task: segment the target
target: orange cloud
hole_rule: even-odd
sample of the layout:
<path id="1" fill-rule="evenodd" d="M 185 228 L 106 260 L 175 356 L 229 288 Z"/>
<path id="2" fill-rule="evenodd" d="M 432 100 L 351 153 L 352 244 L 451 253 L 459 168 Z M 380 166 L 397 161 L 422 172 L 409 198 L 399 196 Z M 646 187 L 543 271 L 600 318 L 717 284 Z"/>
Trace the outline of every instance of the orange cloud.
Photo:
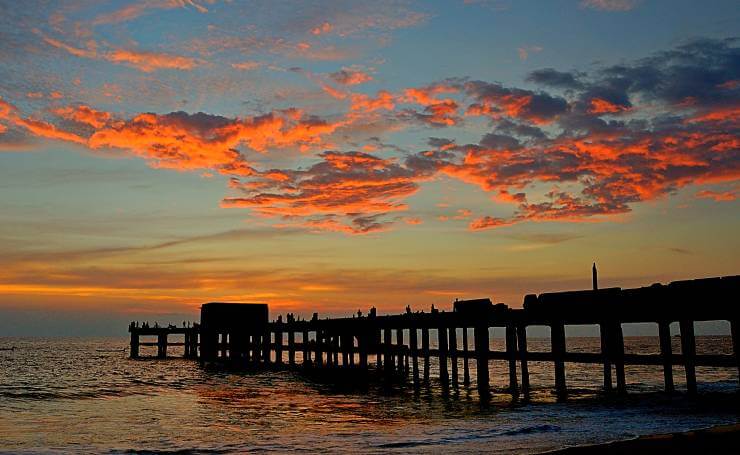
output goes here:
<path id="1" fill-rule="evenodd" d="M 393 110 L 395 107 L 395 98 L 389 91 L 382 90 L 377 93 L 375 99 L 363 94 L 351 94 L 351 111 L 362 111 L 367 113 L 379 110 Z"/>
<path id="2" fill-rule="evenodd" d="M 77 48 L 45 35 L 36 29 L 35 32 L 41 36 L 46 43 L 54 47 L 65 51 L 72 55 L 82 58 L 102 60 L 117 64 L 124 64 L 138 69 L 144 72 L 150 72 L 161 69 L 167 69 L 190 70 L 199 65 L 199 61 L 193 58 L 163 53 L 120 49 L 116 49 L 106 52 L 102 52 L 98 51 L 98 44 L 93 40 L 88 40 L 86 49 Z"/>
<path id="3" fill-rule="evenodd" d="M 261 62 L 253 61 L 246 61 L 244 62 L 236 63 L 232 63 L 231 66 L 232 68 L 247 71 L 255 70 L 259 68 L 263 65 Z"/>
<path id="4" fill-rule="evenodd" d="M 166 9 L 183 8 L 190 6 L 199 12 L 204 13 L 208 12 L 207 8 L 201 5 L 194 0 L 144 0 L 126 6 L 115 11 L 97 16 L 92 22 L 93 26 L 111 24 L 130 21 L 135 19 L 145 14 L 148 10 L 155 9 Z"/>
<path id="5" fill-rule="evenodd" d="M 356 70 L 345 68 L 340 71 L 330 74 L 329 77 L 337 83 L 343 85 L 357 85 L 371 81 L 374 78 L 369 74 L 360 70 Z"/>
<path id="6" fill-rule="evenodd" d="M 740 106 L 728 106 L 724 107 L 709 109 L 686 120 L 689 122 L 704 122 L 727 123 L 737 123 L 740 119 Z"/>
<path id="7" fill-rule="evenodd" d="M 278 180 L 256 172 L 245 181 L 232 186 L 242 191 L 245 195 L 223 199 L 222 206 L 232 208 L 248 208 L 259 215 L 271 217 L 278 216 L 289 222 L 286 226 L 297 226 L 314 230 L 326 230 L 349 233 L 366 233 L 389 229 L 392 223 L 379 218 L 385 214 L 408 210 L 407 205 L 400 201 L 419 191 L 418 181 L 423 180 L 425 176 L 395 162 L 362 152 L 326 152 L 321 154 L 322 160 L 304 171 L 282 171 Z"/>
<path id="8" fill-rule="evenodd" d="M 709 199 L 719 202 L 726 202 L 733 201 L 737 199 L 737 191 L 733 190 L 728 191 L 724 192 L 718 192 L 710 190 L 704 190 L 697 192 L 695 196 L 698 198 Z"/>
<path id="9" fill-rule="evenodd" d="M 111 119 L 111 113 L 96 110 L 86 105 L 78 105 L 55 109 L 53 112 L 63 118 L 74 121 L 81 124 L 85 124 L 97 129 L 106 125 Z"/>
<path id="10" fill-rule="evenodd" d="M 424 87 L 405 89 L 403 93 L 403 101 L 418 104 L 425 106 L 439 104 L 448 101 L 439 99 L 435 96 L 444 93 L 456 93 L 460 90 L 452 85 L 440 84 L 434 84 Z"/>
<path id="11" fill-rule="evenodd" d="M 123 63 L 136 68 L 144 72 L 149 72 L 160 69 L 167 69 L 190 70 L 196 67 L 198 63 L 195 59 L 187 57 L 161 53 L 118 49 L 106 54 L 105 59 L 114 63 Z"/>
<path id="12" fill-rule="evenodd" d="M 82 144 L 86 144 L 86 139 L 73 133 L 62 130 L 58 128 L 54 125 L 40 120 L 21 117 L 16 107 L 0 98 L 0 119 L 4 119 L 16 125 L 25 129 L 36 136 L 51 139 L 55 139 Z"/>
<path id="13" fill-rule="evenodd" d="M 155 167 L 183 170 L 206 169 L 216 169 L 225 174 L 248 174 L 252 172 L 241 153 L 235 149 L 242 144 L 257 152 L 264 153 L 270 149 L 296 147 L 304 151 L 322 144 L 322 137 L 331 133 L 345 122 L 332 123 L 313 117 L 304 117 L 303 111 L 290 109 L 261 116 L 232 119 L 200 113 L 192 115 L 180 112 L 163 115 L 151 114 L 141 114 L 128 121 L 115 122 L 95 132 L 88 141 L 91 148 L 114 147 L 127 150 L 149 161 Z"/>
<path id="14" fill-rule="evenodd" d="M 508 226 L 515 223 L 510 220 L 488 216 L 486 216 L 472 221 L 469 225 L 469 229 L 472 231 L 477 231 L 490 229 L 499 227 Z"/>
<path id="15" fill-rule="evenodd" d="M 627 106 L 624 106 L 612 103 L 606 100 L 599 98 L 593 98 L 590 102 L 590 107 L 588 112 L 594 114 L 611 114 L 629 111 L 631 108 Z"/>
<path id="16" fill-rule="evenodd" d="M 310 30 L 313 35 L 318 35 L 327 34 L 329 33 L 333 30 L 333 26 L 329 22 L 325 22 L 320 25 Z"/>
<path id="17" fill-rule="evenodd" d="M 17 125 L 25 128 L 30 132 L 37 136 L 50 139 L 54 139 L 83 144 L 87 143 L 86 139 L 76 134 L 58 129 L 55 125 L 43 121 L 23 118 L 18 118 L 14 121 Z"/>

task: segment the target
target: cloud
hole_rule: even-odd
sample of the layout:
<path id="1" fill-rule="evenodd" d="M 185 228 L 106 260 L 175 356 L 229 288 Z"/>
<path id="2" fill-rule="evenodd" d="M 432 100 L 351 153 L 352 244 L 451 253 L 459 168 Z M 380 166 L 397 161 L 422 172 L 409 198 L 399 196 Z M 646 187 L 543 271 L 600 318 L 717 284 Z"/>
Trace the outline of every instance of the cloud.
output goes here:
<path id="1" fill-rule="evenodd" d="M 333 29 L 333 25 L 328 22 L 324 22 L 310 30 L 313 35 L 324 35 L 330 33 Z"/>
<path id="2" fill-rule="evenodd" d="M 341 123 L 331 123 L 316 117 L 306 116 L 302 111 L 291 109 L 260 116 L 241 118 L 229 118 L 202 113 L 190 114 L 179 112 L 161 115 L 151 113 L 141 114 L 127 121 L 119 122 L 97 131 L 90 137 L 89 144 L 91 148 L 112 147 L 124 149 L 148 160 L 153 166 L 180 170 L 215 169 L 225 173 L 252 173 L 241 152 L 235 149 L 242 144 L 257 152 L 264 153 L 270 149 L 292 147 L 303 149 L 321 146 L 321 137 L 334 131 Z"/>
<path id="3" fill-rule="evenodd" d="M 578 79 L 580 75 L 569 72 L 564 72 L 558 71 L 552 68 L 545 68 L 530 72 L 526 78 L 527 81 L 541 85 L 555 88 L 576 89 L 581 88 L 582 84 Z"/>
<path id="4" fill-rule="evenodd" d="M 65 119 L 90 126 L 97 129 L 104 127 L 112 118 L 111 114 L 107 112 L 97 110 L 86 105 L 76 105 L 67 107 L 54 109 L 53 112 L 57 115 Z"/>
<path id="5" fill-rule="evenodd" d="M 340 71 L 332 73 L 329 76 L 333 81 L 339 84 L 344 85 L 357 85 L 371 81 L 373 79 L 372 76 L 367 73 L 360 70 L 356 70 L 345 68 Z"/>
<path id="6" fill-rule="evenodd" d="M 391 223 L 382 219 L 381 215 L 406 211 L 409 207 L 400 201 L 419 191 L 418 182 L 425 179 L 426 175 L 394 161 L 361 152 L 325 152 L 320 155 L 321 160 L 306 170 L 274 170 L 254 174 L 241 181 L 234 181 L 232 187 L 244 193 L 240 196 L 223 199 L 222 206 L 230 208 L 248 208 L 258 215 L 270 217 L 280 217 L 292 226 L 291 222 L 297 220 L 297 225 L 315 230 L 321 229 L 351 233 L 367 233 L 389 228 Z"/>
<path id="7" fill-rule="evenodd" d="M 590 107 L 588 112 L 592 114 L 615 114 L 631 110 L 631 107 L 619 105 L 600 98 L 593 98 L 590 102 Z"/>
<path id="8" fill-rule="evenodd" d="M 47 36 L 39 30 L 34 30 L 47 44 L 62 50 L 76 57 L 107 61 L 116 64 L 124 64 L 145 72 L 149 72 L 164 69 L 191 70 L 203 62 L 193 58 L 165 53 L 115 48 L 107 51 L 99 50 L 98 45 L 94 40 L 88 40 L 86 48 L 78 48 L 67 44 L 59 40 Z"/>
<path id="9" fill-rule="evenodd" d="M 245 71 L 249 71 L 258 69 L 264 65 L 260 62 L 254 61 L 243 61 L 245 62 L 233 63 L 231 65 L 232 68 Z"/>
<path id="10" fill-rule="evenodd" d="M 514 224 L 512 221 L 506 219 L 488 216 L 486 216 L 472 221 L 469 225 L 469 229 L 473 231 L 485 230 L 499 227 L 508 226 Z"/>
<path id="11" fill-rule="evenodd" d="M 535 53 L 539 53 L 544 49 L 540 46 L 536 46 L 523 46 L 518 48 L 517 50 L 520 60 L 525 61 L 527 60 L 530 54 Z"/>
<path id="12" fill-rule="evenodd" d="M 733 201 L 737 199 L 737 190 L 732 190 L 721 192 L 714 191 L 710 190 L 703 190 L 696 193 L 695 197 L 702 199 L 711 199 L 718 202 L 724 201 L 725 202 L 729 201 Z"/>
<path id="13" fill-rule="evenodd" d="M 60 129 L 56 125 L 37 119 L 22 116 L 16 107 L 0 98 L 0 119 L 8 122 L 27 131 L 34 136 L 50 139 L 56 139 L 81 144 L 86 144 L 86 139 L 76 134 Z"/>
<path id="14" fill-rule="evenodd" d="M 568 103 L 565 99 L 542 92 L 536 92 L 515 88 L 508 88 L 496 83 L 490 83 L 482 81 L 472 81 L 465 84 L 465 89 L 468 95 L 473 98 L 476 102 L 468 107 L 466 115 L 477 116 L 487 116 L 493 119 L 507 117 L 521 119 L 537 124 L 549 123 L 568 110 Z"/>
<path id="15" fill-rule="evenodd" d="M 586 8 L 605 11 L 629 11 L 636 7 L 640 0 L 581 0 L 581 7 Z"/>
<path id="16" fill-rule="evenodd" d="M 198 65 L 197 61 L 193 58 L 174 55 L 163 53 L 117 49 L 106 54 L 103 58 L 113 63 L 123 63 L 138 69 L 144 72 L 149 72 L 162 69 L 190 70 L 194 68 Z"/>
<path id="17" fill-rule="evenodd" d="M 108 13 L 102 14 L 96 17 L 92 21 L 92 25 L 96 26 L 101 25 L 106 25 L 131 21 L 145 14 L 150 10 L 163 9 L 185 8 L 189 6 L 202 14 L 208 12 L 207 8 L 203 6 L 194 0 L 141 0 L 137 2 Z"/>
<path id="18" fill-rule="evenodd" d="M 407 219 L 399 214 L 410 211 L 408 199 L 422 189 L 420 183 L 442 177 L 461 181 L 486 193 L 493 204 L 503 204 L 509 215 L 479 217 L 470 223 L 470 229 L 479 230 L 532 221 L 582 222 L 603 220 L 629 213 L 636 204 L 666 197 L 685 187 L 736 182 L 740 177 L 740 113 L 739 51 L 735 40 L 698 39 L 635 61 L 596 67 L 587 72 L 547 69 L 531 72 L 526 79 L 545 88 L 532 90 L 485 81 L 454 78 L 394 91 L 379 90 L 375 95 L 352 92 L 351 85 L 333 93 L 332 117 L 320 117 L 298 108 L 274 110 L 260 116 L 228 117 L 202 113 L 172 112 L 168 114 L 140 113 L 124 119 L 83 104 L 45 110 L 53 119 L 25 116 L 10 102 L 0 102 L 0 120 L 4 126 L 3 138 L 19 134 L 70 141 L 103 151 L 112 147 L 145 159 L 152 167 L 202 171 L 233 177 L 229 186 L 235 194 L 223 200 L 222 206 L 246 208 L 255 218 L 313 231 L 326 230 L 357 234 L 387 230 Z M 387 143 L 390 131 L 430 127 L 440 131 L 451 126 L 460 137 L 428 139 L 428 149 L 412 151 Z M 286 150 L 303 152 L 297 164 L 273 167 L 256 156 Z M 697 196 L 726 200 L 731 195 L 699 189 Z M 470 139 L 469 123 L 485 129 L 476 141 Z M 316 75 L 300 70 L 325 86 L 326 74 Z M 351 76 L 340 72 L 333 74 L 340 79 Z"/>

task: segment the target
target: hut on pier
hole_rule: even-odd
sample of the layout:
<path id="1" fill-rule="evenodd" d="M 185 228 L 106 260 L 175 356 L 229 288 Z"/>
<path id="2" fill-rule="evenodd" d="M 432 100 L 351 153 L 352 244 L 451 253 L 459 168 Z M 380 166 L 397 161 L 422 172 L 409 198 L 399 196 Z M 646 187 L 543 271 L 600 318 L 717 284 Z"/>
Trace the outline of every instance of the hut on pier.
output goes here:
<path id="1" fill-rule="evenodd" d="M 201 362 L 228 361 L 244 363 L 243 361 L 258 363 L 264 347 L 269 346 L 268 317 L 268 304 L 211 302 L 201 305 L 201 323 L 200 327 L 201 347 Z"/>

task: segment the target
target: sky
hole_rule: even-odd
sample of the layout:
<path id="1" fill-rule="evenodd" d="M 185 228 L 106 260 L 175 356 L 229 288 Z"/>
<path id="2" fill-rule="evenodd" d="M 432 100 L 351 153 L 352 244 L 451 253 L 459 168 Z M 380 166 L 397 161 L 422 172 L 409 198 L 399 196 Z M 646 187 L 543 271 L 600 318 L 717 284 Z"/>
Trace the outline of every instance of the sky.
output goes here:
<path id="1" fill-rule="evenodd" d="M 740 11 L 737 1 L 617 0 L 281 1 L 147 0 L 139 1 L 0 1 L 0 335 L 100 335 L 123 332 L 130 319 L 169 322 L 197 319 L 200 304 L 210 301 L 264 302 L 275 313 L 346 315 L 375 306 L 380 314 L 435 307 L 449 308 L 453 299 L 487 297 L 520 308 L 524 294 L 590 288 L 592 262 L 598 262 L 601 286 L 641 286 L 670 280 L 740 274 L 740 136 Z"/>

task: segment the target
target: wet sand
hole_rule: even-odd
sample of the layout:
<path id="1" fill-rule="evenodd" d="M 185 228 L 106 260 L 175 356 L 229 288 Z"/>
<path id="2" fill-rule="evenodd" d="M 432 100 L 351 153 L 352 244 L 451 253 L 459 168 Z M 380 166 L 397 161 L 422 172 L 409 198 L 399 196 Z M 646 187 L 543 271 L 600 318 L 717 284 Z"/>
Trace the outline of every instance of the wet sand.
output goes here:
<path id="1" fill-rule="evenodd" d="M 737 454 L 740 446 L 740 424 L 715 426 L 711 428 L 684 432 L 643 436 L 632 440 L 618 441 L 602 444 L 573 447 L 547 452 L 547 454 L 576 455 L 597 454 L 622 454 L 627 453 L 631 455 L 664 453 L 675 454 Z"/>

